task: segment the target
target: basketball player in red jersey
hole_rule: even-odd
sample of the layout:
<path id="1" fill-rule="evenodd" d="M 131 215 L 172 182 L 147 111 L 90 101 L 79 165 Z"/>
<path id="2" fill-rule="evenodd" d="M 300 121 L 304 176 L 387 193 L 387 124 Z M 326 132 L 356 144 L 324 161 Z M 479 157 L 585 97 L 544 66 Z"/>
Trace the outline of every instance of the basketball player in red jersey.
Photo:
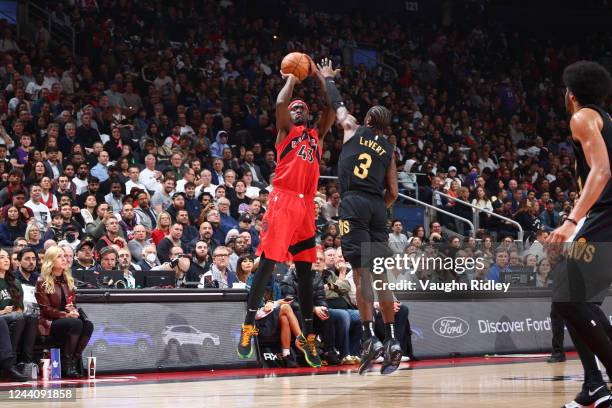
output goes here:
<path id="1" fill-rule="evenodd" d="M 291 100 L 294 87 L 299 81 L 293 74 L 281 74 L 287 81 L 277 97 L 276 108 L 276 125 L 278 130 L 276 148 L 278 161 L 273 182 L 273 189 L 269 197 L 269 205 L 263 220 L 261 239 L 257 252 L 260 257 L 260 262 L 249 293 L 247 314 L 245 318 L 237 351 L 240 357 L 249 358 L 253 355 L 252 336 L 259 334 L 254 324 L 256 312 L 260 305 L 265 288 L 270 280 L 276 263 L 290 260 L 294 261 L 298 278 L 298 294 L 301 313 L 303 333 L 296 338 L 296 346 L 303 351 L 307 363 L 313 367 L 320 367 L 321 361 L 316 349 L 313 327 L 313 308 L 312 263 L 316 261 L 315 222 L 314 196 L 317 190 L 320 172 L 319 164 L 322 154 L 323 139 L 335 120 L 336 115 L 325 93 L 325 80 L 311 60 L 311 74 L 317 77 L 327 104 L 320 117 L 317 128 L 308 127 L 309 111 L 308 105 L 302 100 Z"/>

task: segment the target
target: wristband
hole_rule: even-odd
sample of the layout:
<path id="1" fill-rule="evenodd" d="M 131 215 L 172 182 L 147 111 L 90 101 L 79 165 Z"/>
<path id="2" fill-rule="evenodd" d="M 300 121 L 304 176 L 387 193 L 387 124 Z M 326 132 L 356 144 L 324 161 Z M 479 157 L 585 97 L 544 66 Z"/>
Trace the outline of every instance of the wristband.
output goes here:
<path id="1" fill-rule="evenodd" d="M 568 217 L 564 220 L 567 221 L 568 221 L 573 224 L 577 226 L 578 222 L 575 220 L 571 218 Z"/>
<path id="2" fill-rule="evenodd" d="M 344 106 L 341 96 L 334 82 L 333 78 L 326 78 L 325 82 L 326 86 L 326 91 L 329 97 L 334 110 Z"/>

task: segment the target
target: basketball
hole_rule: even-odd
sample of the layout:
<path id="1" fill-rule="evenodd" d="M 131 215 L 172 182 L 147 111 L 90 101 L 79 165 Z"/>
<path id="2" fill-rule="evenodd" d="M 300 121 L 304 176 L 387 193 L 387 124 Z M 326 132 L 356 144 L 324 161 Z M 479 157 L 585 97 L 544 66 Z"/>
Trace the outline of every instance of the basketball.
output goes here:
<path id="1" fill-rule="evenodd" d="M 310 62 L 309 57 L 305 54 L 297 52 L 292 53 L 288 54 L 283 58 L 281 65 L 281 72 L 285 74 L 292 74 L 296 76 L 300 81 L 304 80 L 309 75 L 310 71 Z"/>

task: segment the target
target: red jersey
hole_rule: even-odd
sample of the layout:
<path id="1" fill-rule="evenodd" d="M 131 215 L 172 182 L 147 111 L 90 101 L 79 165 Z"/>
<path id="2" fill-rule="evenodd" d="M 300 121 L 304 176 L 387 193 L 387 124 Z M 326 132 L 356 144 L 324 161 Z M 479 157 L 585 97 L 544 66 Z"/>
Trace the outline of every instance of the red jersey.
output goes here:
<path id="1" fill-rule="evenodd" d="M 322 149 L 319 143 L 318 130 L 301 126 L 293 126 L 285 139 L 276 145 L 277 155 L 278 160 L 273 181 L 273 186 L 303 194 L 306 196 L 314 196 L 317 190 L 320 172 L 319 167 L 319 163 L 322 153 Z"/>

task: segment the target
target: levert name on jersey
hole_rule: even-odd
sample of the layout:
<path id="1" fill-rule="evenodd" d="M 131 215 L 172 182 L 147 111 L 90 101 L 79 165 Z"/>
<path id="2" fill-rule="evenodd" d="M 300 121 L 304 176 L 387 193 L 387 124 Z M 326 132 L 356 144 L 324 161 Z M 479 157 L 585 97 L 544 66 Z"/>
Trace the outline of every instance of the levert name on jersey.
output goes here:
<path id="1" fill-rule="evenodd" d="M 362 136 L 360 136 L 359 143 L 361 145 L 367 147 L 371 149 L 377 154 L 381 156 L 388 152 L 379 144 L 376 141 L 367 139 Z"/>

